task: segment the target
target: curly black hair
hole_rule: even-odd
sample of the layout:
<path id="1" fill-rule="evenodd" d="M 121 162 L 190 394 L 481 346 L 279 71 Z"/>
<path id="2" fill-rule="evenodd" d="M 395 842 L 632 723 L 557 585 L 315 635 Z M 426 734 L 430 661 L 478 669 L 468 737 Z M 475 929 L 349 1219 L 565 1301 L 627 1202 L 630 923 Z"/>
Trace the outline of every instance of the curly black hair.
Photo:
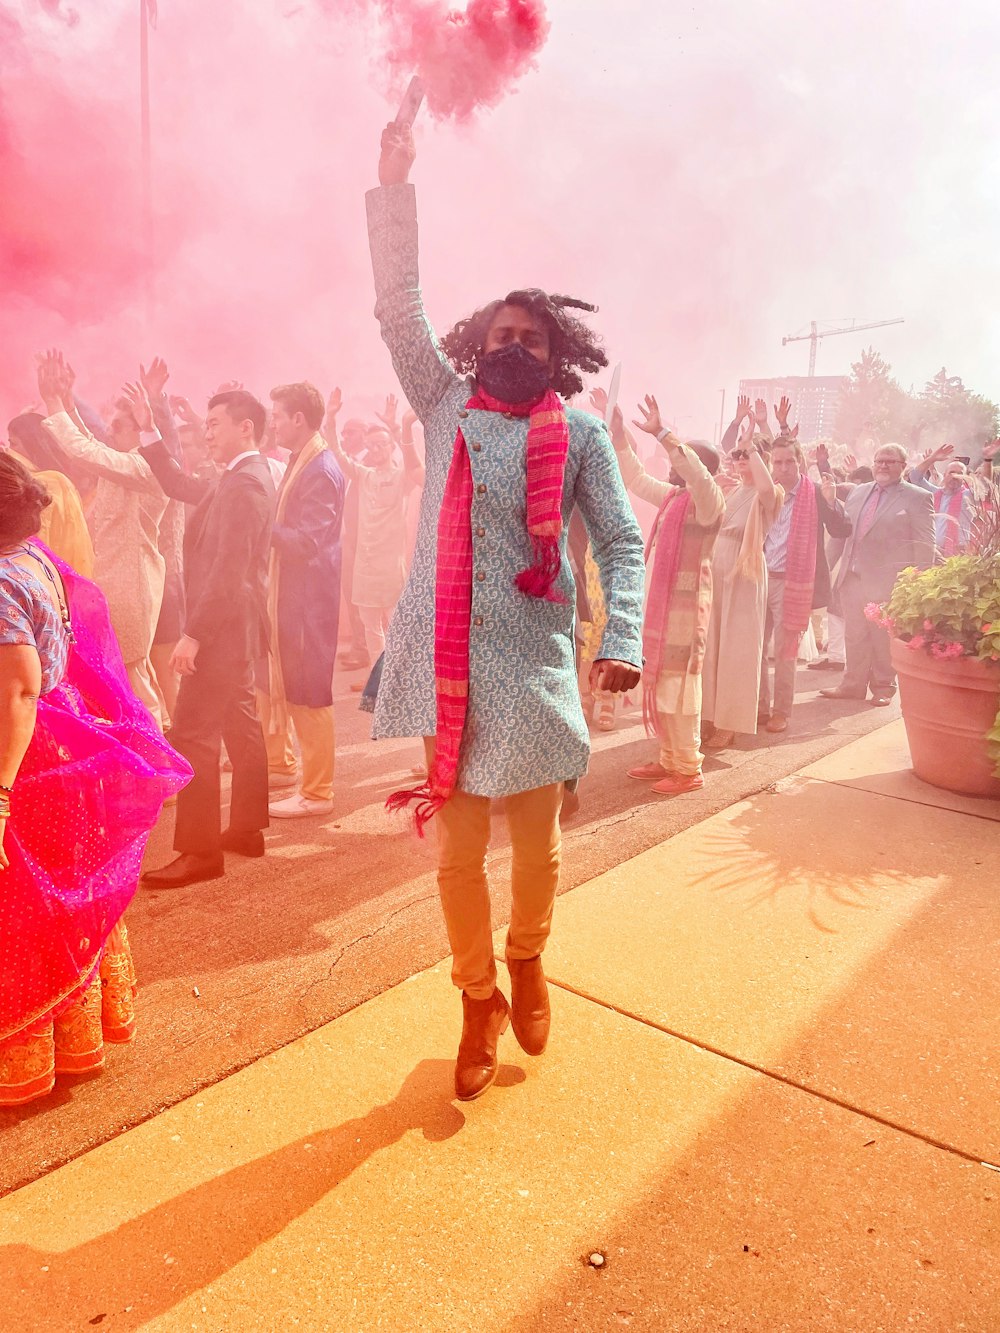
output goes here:
<path id="1" fill-rule="evenodd" d="M 555 364 L 551 388 L 565 399 L 583 391 L 583 381 L 579 372 L 595 373 L 608 365 L 608 358 L 597 335 L 578 317 L 567 312 L 572 309 L 593 313 L 598 308 L 577 298 L 547 293 L 539 289 L 524 289 L 510 292 L 506 297 L 492 301 L 455 325 L 442 340 L 442 348 L 459 374 L 475 374 L 489 329 L 498 311 L 506 305 L 518 306 L 539 320 L 549 330 L 550 352 Z"/>

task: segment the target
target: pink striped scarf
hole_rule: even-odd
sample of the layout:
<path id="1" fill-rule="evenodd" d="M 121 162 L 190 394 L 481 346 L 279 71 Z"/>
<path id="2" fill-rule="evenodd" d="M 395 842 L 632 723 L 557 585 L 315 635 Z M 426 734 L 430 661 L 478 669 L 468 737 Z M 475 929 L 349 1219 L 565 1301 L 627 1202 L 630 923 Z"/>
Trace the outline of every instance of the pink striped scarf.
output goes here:
<path id="1" fill-rule="evenodd" d="M 436 742 L 434 761 L 427 781 L 416 789 L 394 792 L 386 806 L 391 812 L 415 803 L 414 815 L 418 834 L 449 798 L 455 786 L 468 703 L 470 631 L 473 575 L 472 521 L 473 479 L 465 438 L 458 429 L 438 522 L 435 603 Z M 561 566 L 562 499 L 569 435 L 564 405 L 551 389 L 533 404 L 505 404 L 480 390 L 466 403 L 468 408 L 530 416 L 526 457 L 527 502 L 526 524 L 533 551 L 533 564 L 516 575 L 515 584 L 526 595 L 560 603 L 566 599 L 554 588 Z"/>
<path id="2" fill-rule="evenodd" d="M 652 527 L 646 550 L 647 565 L 652 551 L 653 559 L 643 629 L 643 720 L 648 735 L 661 734 L 661 726 L 656 707 L 656 688 L 663 662 L 668 614 L 673 597 L 680 566 L 684 525 L 692 498 L 686 489 L 673 490 L 663 502 Z"/>
<path id="3" fill-rule="evenodd" d="M 944 513 L 946 517 L 944 541 L 941 547 L 941 555 L 947 557 L 957 554 L 961 549 L 961 532 L 960 521 L 964 496 L 964 489 L 961 487 L 950 493 L 940 488 L 934 495 L 934 508 L 937 515 Z"/>
<path id="4" fill-rule="evenodd" d="M 796 660 L 801 639 L 810 621 L 816 570 L 817 547 L 818 509 L 815 484 L 802 475 L 794 504 L 787 546 L 785 585 L 782 604 L 782 632 L 780 644 L 775 645 L 777 655 L 786 660 Z"/>

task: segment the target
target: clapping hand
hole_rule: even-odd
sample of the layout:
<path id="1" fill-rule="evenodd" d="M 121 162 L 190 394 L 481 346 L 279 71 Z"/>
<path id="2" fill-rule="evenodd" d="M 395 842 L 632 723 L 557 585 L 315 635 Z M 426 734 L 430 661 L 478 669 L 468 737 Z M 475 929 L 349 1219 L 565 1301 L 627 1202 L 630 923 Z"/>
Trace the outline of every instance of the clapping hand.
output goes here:
<path id="1" fill-rule="evenodd" d="M 173 394 L 169 399 L 169 406 L 173 414 L 177 416 L 184 424 L 200 428 L 202 424 L 201 420 L 186 397 Z"/>
<path id="2" fill-rule="evenodd" d="M 828 472 L 824 472 L 821 479 L 821 493 L 826 503 L 832 507 L 836 500 L 836 488 L 833 476 Z"/>
<path id="3" fill-rule="evenodd" d="M 72 407 L 75 376 L 71 366 L 65 361 L 61 352 L 54 348 L 36 356 L 39 393 L 47 413 L 50 417 L 55 413 Z"/>
<path id="4" fill-rule="evenodd" d="M 140 432 L 150 431 L 154 429 L 153 417 L 149 399 L 142 383 L 126 383 L 122 390 L 122 396 L 127 402 Z"/>
<path id="5" fill-rule="evenodd" d="M 140 381 L 145 390 L 150 401 L 158 401 L 163 398 L 166 383 L 169 378 L 169 372 L 166 362 L 160 357 L 155 357 L 152 362 L 148 371 L 140 363 Z"/>

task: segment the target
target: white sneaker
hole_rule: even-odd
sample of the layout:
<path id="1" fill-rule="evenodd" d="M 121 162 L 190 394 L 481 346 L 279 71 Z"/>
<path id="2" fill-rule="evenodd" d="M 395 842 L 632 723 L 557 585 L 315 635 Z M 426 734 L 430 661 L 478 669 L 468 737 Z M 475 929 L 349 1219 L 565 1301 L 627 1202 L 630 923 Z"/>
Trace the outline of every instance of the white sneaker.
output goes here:
<path id="1" fill-rule="evenodd" d="M 290 818 L 327 815 L 333 812 L 333 800 L 316 800 L 308 799 L 298 793 L 281 801 L 269 804 L 269 817 L 274 818 Z"/>
<path id="2" fill-rule="evenodd" d="M 268 783 L 269 789 L 285 789 L 297 787 L 299 782 L 298 773 L 291 774 L 278 772 L 268 772 Z"/>

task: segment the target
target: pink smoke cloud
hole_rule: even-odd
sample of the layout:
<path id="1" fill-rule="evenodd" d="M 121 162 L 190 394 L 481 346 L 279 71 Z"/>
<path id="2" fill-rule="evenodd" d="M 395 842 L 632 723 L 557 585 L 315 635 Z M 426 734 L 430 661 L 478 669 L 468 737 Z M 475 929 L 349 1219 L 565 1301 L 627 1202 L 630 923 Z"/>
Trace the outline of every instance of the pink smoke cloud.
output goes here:
<path id="1" fill-rule="evenodd" d="M 382 5 L 388 27 L 388 61 L 402 75 L 417 72 L 425 84 L 428 110 L 434 117 L 467 120 L 476 112 L 496 105 L 524 73 L 531 69 L 550 29 L 541 0 L 471 0 L 465 10 L 450 10 L 442 0 L 390 0 Z"/>

